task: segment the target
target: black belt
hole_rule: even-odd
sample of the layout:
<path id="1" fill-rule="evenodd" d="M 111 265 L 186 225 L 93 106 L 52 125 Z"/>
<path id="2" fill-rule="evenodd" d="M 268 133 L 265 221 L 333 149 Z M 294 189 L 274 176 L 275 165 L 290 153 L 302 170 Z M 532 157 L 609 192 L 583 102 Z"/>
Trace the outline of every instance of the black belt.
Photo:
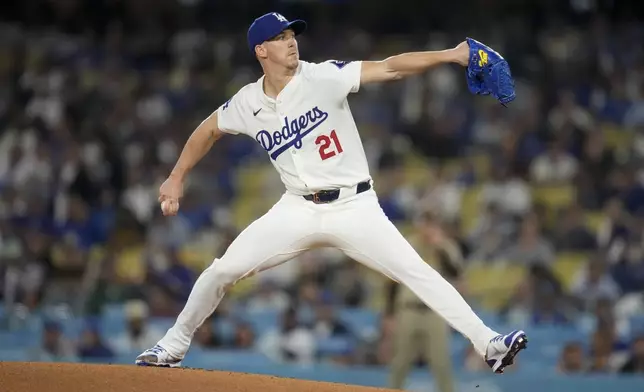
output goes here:
<path id="1" fill-rule="evenodd" d="M 335 189 L 333 190 L 323 190 L 316 193 L 302 196 L 307 200 L 312 201 L 317 204 L 321 204 L 328 203 L 332 202 L 338 199 L 340 195 L 340 189 Z M 368 180 L 358 184 L 357 186 L 356 195 L 371 189 L 371 182 Z"/>

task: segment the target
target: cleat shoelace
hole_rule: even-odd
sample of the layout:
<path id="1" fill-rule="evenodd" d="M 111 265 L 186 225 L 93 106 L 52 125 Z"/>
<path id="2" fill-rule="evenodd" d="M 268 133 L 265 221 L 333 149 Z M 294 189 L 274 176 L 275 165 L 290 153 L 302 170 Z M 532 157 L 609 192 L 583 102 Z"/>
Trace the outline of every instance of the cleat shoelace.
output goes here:
<path id="1" fill-rule="evenodd" d="M 157 345 L 152 348 L 147 351 L 149 351 L 153 353 L 158 355 L 165 351 L 162 347 Z"/>

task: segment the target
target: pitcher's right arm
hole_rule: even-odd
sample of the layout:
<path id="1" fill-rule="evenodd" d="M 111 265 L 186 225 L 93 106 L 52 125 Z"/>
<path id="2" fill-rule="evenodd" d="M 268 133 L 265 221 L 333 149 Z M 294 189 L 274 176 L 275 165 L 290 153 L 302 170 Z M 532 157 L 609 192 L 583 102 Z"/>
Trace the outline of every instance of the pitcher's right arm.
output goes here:
<path id="1" fill-rule="evenodd" d="M 175 177 L 183 181 L 192 168 L 199 162 L 212 147 L 216 141 L 223 136 L 224 132 L 219 129 L 217 112 L 215 111 L 196 128 L 191 135 L 184 146 L 179 158 L 170 175 Z"/>

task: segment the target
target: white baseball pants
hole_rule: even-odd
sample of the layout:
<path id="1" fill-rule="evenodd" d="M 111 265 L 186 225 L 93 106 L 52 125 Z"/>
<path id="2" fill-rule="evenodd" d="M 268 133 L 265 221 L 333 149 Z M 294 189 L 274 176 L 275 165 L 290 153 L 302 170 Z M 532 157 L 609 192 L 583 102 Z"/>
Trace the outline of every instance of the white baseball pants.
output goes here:
<path id="1" fill-rule="evenodd" d="M 477 351 L 484 356 L 489 340 L 499 334 L 486 326 L 472 310 L 456 289 L 422 259 L 383 212 L 373 189 L 356 195 L 354 189 L 342 189 L 339 200 L 326 204 L 316 204 L 301 197 L 288 192 L 264 215 L 248 226 L 232 243 L 221 258 L 215 260 L 198 278 L 186 304 L 176 321 L 159 343 L 171 354 L 181 358 L 188 350 L 195 331 L 215 310 L 229 287 L 242 278 L 278 265 L 312 248 L 322 246 L 338 248 L 351 258 L 407 286 L 428 306 L 441 316 L 454 328 L 470 340 Z"/>

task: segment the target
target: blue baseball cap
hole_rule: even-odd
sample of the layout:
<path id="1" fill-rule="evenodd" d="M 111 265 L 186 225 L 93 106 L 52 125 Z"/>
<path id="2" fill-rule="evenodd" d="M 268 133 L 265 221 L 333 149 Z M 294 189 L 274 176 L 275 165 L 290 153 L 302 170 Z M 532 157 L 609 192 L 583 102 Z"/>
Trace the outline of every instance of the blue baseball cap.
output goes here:
<path id="1" fill-rule="evenodd" d="M 285 17 L 280 14 L 275 12 L 271 12 L 263 15 L 256 19 L 249 27 L 247 36 L 249 48 L 253 54 L 255 46 L 259 45 L 268 40 L 276 36 L 286 29 L 292 29 L 296 35 L 298 35 L 305 31 L 307 26 L 306 22 L 302 20 L 298 20 L 288 21 Z"/>

